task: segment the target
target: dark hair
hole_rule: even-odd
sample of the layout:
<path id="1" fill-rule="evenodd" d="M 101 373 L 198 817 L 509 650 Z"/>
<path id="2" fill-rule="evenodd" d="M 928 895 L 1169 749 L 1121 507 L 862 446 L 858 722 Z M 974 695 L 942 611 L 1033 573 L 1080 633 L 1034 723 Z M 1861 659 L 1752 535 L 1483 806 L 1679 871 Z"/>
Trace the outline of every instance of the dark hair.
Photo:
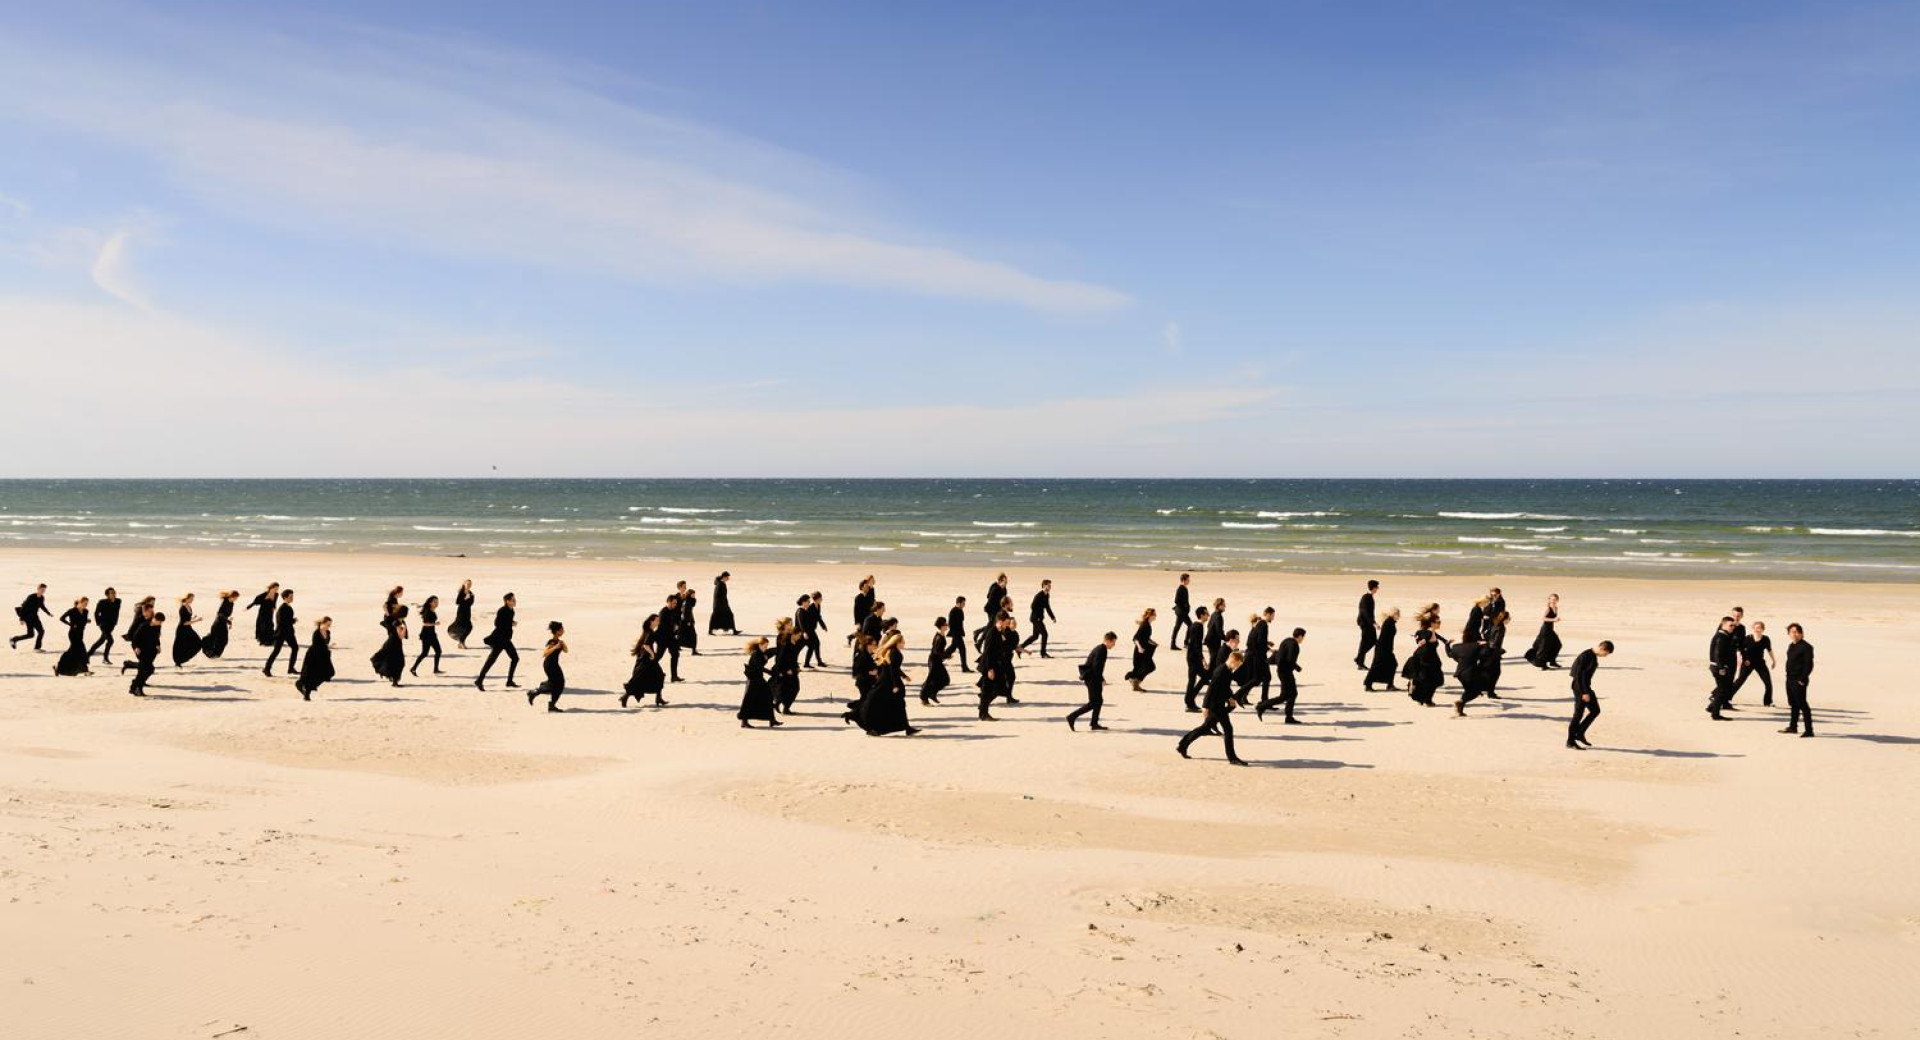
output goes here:
<path id="1" fill-rule="evenodd" d="M 424 602 L 423 607 L 431 607 L 438 603 L 438 599 L 437 595 L 430 595 Z"/>
<path id="2" fill-rule="evenodd" d="M 944 616 L 935 618 L 933 624 L 936 629 L 946 628 L 948 624 L 947 620 Z"/>
<path id="3" fill-rule="evenodd" d="M 800 595 L 796 601 L 796 606 L 801 606 L 810 602 L 810 597 L 804 593 Z"/>
<path id="4" fill-rule="evenodd" d="M 1210 613 L 1209 608 L 1203 605 L 1197 608 L 1196 613 L 1196 617 L 1207 617 Z"/>
<path id="5" fill-rule="evenodd" d="M 116 590 L 112 587 L 107 587 L 104 592 L 104 595 L 117 595 Z"/>
<path id="6" fill-rule="evenodd" d="M 1380 584 L 1379 580 L 1369 580 L 1367 583 L 1367 587 L 1369 591 L 1377 590 Z"/>
<path id="7" fill-rule="evenodd" d="M 1240 632 L 1236 629 L 1229 629 L 1224 634 L 1224 640 L 1230 641 L 1240 638 Z"/>
<path id="8" fill-rule="evenodd" d="M 730 578 L 730 572 L 726 571 L 722 571 L 718 577 L 718 579 L 723 579 Z"/>
<path id="9" fill-rule="evenodd" d="M 1190 580 L 1190 573 L 1183 573 L 1178 577 L 1183 581 Z"/>
<path id="10" fill-rule="evenodd" d="M 1614 644 L 1609 640 L 1602 640 L 1597 647 L 1604 650 L 1610 654 L 1614 651 Z"/>
<path id="11" fill-rule="evenodd" d="M 557 635 L 564 627 L 561 621 L 555 620 L 549 622 L 548 629 L 551 634 Z"/>
<path id="12" fill-rule="evenodd" d="M 1804 635 L 1804 631 L 1799 622 L 1792 622 L 1787 626 L 1788 632 L 1799 632 Z"/>
<path id="13" fill-rule="evenodd" d="M 955 600 L 956 604 L 963 604 L 966 602 L 966 598 L 963 594 L 962 596 L 957 596 Z"/>
<path id="14" fill-rule="evenodd" d="M 284 600 L 289 598 L 294 595 L 294 590 L 292 588 L 288 588 L 281 591 L 281 598 Z"/>
<path id="15" fill-rule="evenodd" d="M 1744 613 L 1744 608 L 1738 605 L 1734 605 L 1731 609 L 1733 611 Z"/>
<path id="16" fill-rule="evenodd" d="M 1296 627 L 1293 631 L 1292 635 L 1296 638 L 1302 637 L 1306 634 L 1306 630 L 1302 627 Z"/>
<path id="17" fill-rule="evenodd" d="M 1720 624 L 1725 624 L 1734 620 L 1731 615 L 1724 615 L 1720 620 Z"/>

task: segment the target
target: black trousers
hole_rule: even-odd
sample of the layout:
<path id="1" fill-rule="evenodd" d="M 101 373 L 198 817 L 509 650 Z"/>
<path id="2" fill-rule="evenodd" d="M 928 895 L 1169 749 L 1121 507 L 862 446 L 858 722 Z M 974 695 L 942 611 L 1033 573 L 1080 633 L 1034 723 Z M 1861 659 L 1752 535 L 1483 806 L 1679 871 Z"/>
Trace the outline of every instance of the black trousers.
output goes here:
<path id="1" fill-rule="evenodd" d="M 1031 623 L 1033 628 L 1032 632 L 1027 639 L 1020 644 L 1023 649 L 1037 640 L 1040 644 L 1040 654 L 1046 657 L 1048 646 L 1048 632 L 1045 621 L 1041 619 L 1033 619 Z"/>
<path id="2" fill-rule="evenodd" d="M 1734 688 L 1734 669 L 1722 669 L 1717 666 L 1710 666 L 1710 672 L 1714 681 L 1714 687 L 1710 697 L 1708 708 L 1709 712 L 1717 713 L 1731 702 Z"/>
<path id="3" fill-rule="evenodd" d="M 669 663 L 669 676 L 671 681 L 679 681 L 678 668 L 682 648 L 677 640 L 668 645 Z"/>
<path id="4" fill-rule="evenodd" d="M 1363 666 L 1366 662 L 1367 657 L 1377 643 L 1377 636 L 1375 627 L 1361 623 L 1358 627 L 1360 631 L 1358 648 L 1355 659 L 1356 666 Z"/>
<path id="5" fill-rule="evenodd" d="M 26 627 L 26 631 L 21 635 L 14 638 L 13 642 L 17 643 L 31 637 L 34 641 L 34 649 L 38 650 L 42 648 L 45 630 L 37 614 L 29 615 L 22 619 Z"/>
<path id="6" fill-rule="evenodd" d="M 1186 734 L 1179 743 L 1179 748 L 1183 754 L 1201 736 L 1216 734 L 1222 736 L 1225 746 L 1226 756 L 1230 761 L 1238 758 L 1234 746 L 1233 730 L 1229 713 L 1222 712 L 1217 715 L 1209 712 L 1207 721 Z"/>
<path id="7" fill-rule="evenodd" d="M 1176 614 L 1175 624 L 1169 646 L 1173 651 L 1182 649 L 1178 639 L 1187 632 L 1191 621 L 1189 612 L 1181 611 Z"/>
<path id="8" fill-rule="evenodd" d="M 1763 661 L 1754 664 L 1742 671 L 1739 677 L 1732 686 L 1736 693 L 1749 679 L 1757 677 L 1763 686 L 1763 706 L 1773 706 L 1773 683 L 1770 669 Z"/>
<path id="9" fill-rule="evenodd" d="M 1805 732 L 1809 733 L 1813 732 L 1813 722 L 1808 695 L 1808 681 L 1788 679 L 1785 683 L 1787 699 L 1791 710 L 1790 729 L 1798 729 L 1804 716 Z"/>
<path id="10" fill-rule="evenodd" d="M 300 647 L 292 631 L 277 632 L 269 655 L 263 667 L 263 672 L 270 673 L 282 647 L 289 648 L 288 675 L 294 674 L 297 666 L 297 660 Z"/>
<path id="11" fill-rule="evenodd" d="M 1187 683 L 1184 697 L 1185 707 L 1191 710 L 1198 710 L 1199 704 L 1197 699 L 1210 674 L 1203 665 L 1197 665 L 1189 658 Z"/>
<path id="12" fill-rule="evenodd" d="M 1249 666 L 1247 670 L 1240 678 L 1241 684 L 1237 696 L 1243 703 L 1252 689 L 1257 684 L 1260 688 L 1262 702 L 1269 698 L 1270 683 L 1273 677 L 1272 665 L 1263 664 L 1257 667 Z"/>
<path id="13" fill-rule="evenodd" d="M 1585 742 L 1588 729 L 1601 713 L 1601 709 L 1597 695 L 1589 695 L 1584 701 L 1577 693 L 1574 698 L 1568 736 L 1569 743 Z"/>
<path id="14" fill-rule="evenodd" d="M 951 631 L 949 635 L 952 641 L 950 645 L 951 650 L 956 652 L 963 672 L 969 670 L 967 655 L 967 633 L 962 629 L 958 631 Z"/>
<path id="15" fill-rule="evenodd" d="M 154 674 L 155 668 L 154 663 L 157 655 L 142 654 L 138 657 L 135 675 L 130 686 L 130 692 L 144 692 L 147 681 Z"/>
<path id="16" fill-rule="evenodd" d="M 115 643 L 114 637 L 110 627 L 102 629 L 99 637 L 88 651 L 89 658 L 96 651 L 101 651 L 102 663 L 110 663 L 110 655 Z"/>
<path id="17" fill-rule="evenodd" d="M 499 657 L 504 655 L 509 659 L 507 681 L 512 683 L 519 660 L 517 650 L 510 642 L 490 647 L 489 652 L 475 681 L 483 681 Z"/>
<path id="18" fill-rule="evenodd" d="M 1069 721 L 1077 719 L 1082 716 L 1090 714 L 1092 723 L 1098 725 L 1100 718 L 1100 714 L 1103 704 L 1103 683 L 1095 680 L 1089 680 L 1085 682 L 1088 698 L 1086 704 L 1070 713 L 1067 717 Z"/>
<path id="19" fill-rule="evenodd" d="M 1297 682 L 1291 675 L 1284 674 L 1280 675 L 1281 693 L 1277 698 L 1263 696 L 1256 709 L 1263 712 L 1275 706 L 1284 707 L 1284 718 L 1290 721 L 1294 719 L 1293 711 L 1297 698 Z"/>
<path id="20" fill-rule="evenodd" d="M 818 629 L 805 632 L 806 637 L 802 665 L 815 664 L 825 665 L 824 659 L 821 653 L 821 641 Z"/>
<path id="21" fill-rule="evenodd" d="M 421 663 L 431 654 L 434 662 L 434 672 L 439 674 L 442 654 L 441 644 L 438 639 L 436 627 L 422 627 L 420 634 L 420 651 L 412 666 L 412 670 L 416 671 Z"/>

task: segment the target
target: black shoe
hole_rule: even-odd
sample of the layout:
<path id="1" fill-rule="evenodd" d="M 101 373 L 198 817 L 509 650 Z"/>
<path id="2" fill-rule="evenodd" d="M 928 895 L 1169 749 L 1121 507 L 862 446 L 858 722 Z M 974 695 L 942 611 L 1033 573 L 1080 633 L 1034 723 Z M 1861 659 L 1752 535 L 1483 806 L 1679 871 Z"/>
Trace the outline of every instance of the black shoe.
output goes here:
<path id="1" fill-rule="evenodd" d="M 511 689 L 521 688 L 518 683 L 510 679 L 505 682 L 505 687 Z"/>
<path id="2" fill-rule="evenodd" d="M 1071 731 L 1077 731 L 1076 720 L 1074 717 L 1070 716 L 1065 720 Z"/>
<path id="3" fill-rule="evenodd" d="M 1566 747 L 1573 750 L 1582 751 L 1586 749 L 1574 741 L 1569 740 L 1566 744 Z"/>
<path id="4" fill-rule="evenodd" d="M 624 692 L 619 699 L 619 707 L 624 709 L 632 695 Z"/>
<path id="5" fill-rule="evenodd" d="M 1266 705 L 1260 705 L 1255 707 L 1256 719 L 1263 721 L 1265 711 L 1268 710 Z"/>
<path id="6" fill-rule="evenodd" d="M 561 709 L 555 704 L 550 703 L 546 710 L 550 713 L 561 713 L 565 711 L 565 709 Z"/>
<path id="7" fill-rule="evenodd" d="M 477 678 L 473 683 L 474 688 L 482 692 L 485 692 L 484 684 L 484 680 Z"/>
<path id="8" fill-rule="evenodd" d="M 1800 734 L 1801 739 L 1813 738 L 1814 733 L 1810 728 Z"/>
<path id="9" fill-rule="evenodd" d="M 1177 746 L 1176 749 L 1177 753 L 1184 759 L 1191 759 L 1185 746 Z"/>
<path id="10" fill-rule="evenodd" d="M 1249 765 L 1247 761 L 1237 758 L 1228 759 L 1229 765 L 1245 767 Z"/>
<path id="11" fill-rule="evenodd" d="M 531 706 L 538 695 L 538 690 L 527 692 L 527 703 Z"/>
<path id="12" fill-rule="evenodd" d="M 1784 734 L 1798 734 L 1800 731 L 1797 726 L 1790 726 L 1777 731 Z"/>
<path id="13" fill-rule="evenodd" d="M 1187 706 L 1184 712 L 1191 713 L 1201 713 L 1201 709 L 1194 706 Z"/>
<path id="14" fill-rule="evenodd" d="M 1010 706 L 1020 706 L 1023 702 L 1011 697 L 1003 698 L 1003 703 Z"/>
<path id="15" fill-rule="evenodd" d="M 1293 717 L 1289 716 L 1283 719 L 1284 724 L 1291 725 L 1298 725 L 1305 724 Z"/>
<path id="16" fill-rule="evenodd" d="M 1090 724 L 1090 730 L 1099 731 L 1107 730 L 1109 728 L 1097 722 Z"/>

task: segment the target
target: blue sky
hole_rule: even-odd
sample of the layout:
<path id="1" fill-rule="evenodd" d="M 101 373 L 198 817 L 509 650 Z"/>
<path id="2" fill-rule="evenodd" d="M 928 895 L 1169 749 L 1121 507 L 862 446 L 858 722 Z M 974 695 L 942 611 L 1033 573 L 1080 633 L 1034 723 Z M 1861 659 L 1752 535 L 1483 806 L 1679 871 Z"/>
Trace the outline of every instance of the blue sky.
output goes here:
<path id="1" fill-rule="evenodd" d="M 11 458 L 0 475 L 656 475 L 1912 475 L 1920 439 L 1904 421 L 1920 391 L 1920 7 L 1890 3 L 641 4 L 355 3 L 187 2 L 148 7 L 80 2 L 0 6 L 0 328 L 16 423 L 79 423 L 63 450 Z M 130 459 L 114 446 L 137 423 L 205 431 L 196 449 Z"/>

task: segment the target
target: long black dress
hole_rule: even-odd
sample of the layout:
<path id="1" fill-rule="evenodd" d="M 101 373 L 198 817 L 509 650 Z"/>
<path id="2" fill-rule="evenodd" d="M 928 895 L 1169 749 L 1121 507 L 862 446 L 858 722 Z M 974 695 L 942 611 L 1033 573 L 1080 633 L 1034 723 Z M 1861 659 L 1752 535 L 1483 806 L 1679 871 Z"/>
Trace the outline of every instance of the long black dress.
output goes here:
<path id="1" fill-rule="evenodd" d="M 1488 652 L 1483 657 L 1483 667 L 1485 671 L 1484 693 L 1488 696 L 1498 700 L 1497 686 L 1502 674 L 1506 628 L 1503 623 L 1488 627 L 1483 648 Z"/>
<path id="2" fill-rule="evenodd" d="M 657 705 L 664 702 L 659 699 L 666 681 L 666 671 L 660 666 L 656 653 L 652 645 L 644 642 L 636 648 L 634 667 L 630 678 L 623 687 L 621 706 L 625 706 L 628 698 L 641 699 L 648 694 L 655 695 Z"/>
<path id="3" fill-rule="evenodd" d="M 382 620 L 381 626 L 387 634 L 383 643 L 369 658 L 376 674 L 397 685 L 406 665 L 405 652 L 401 634 L 403 622 L 398 616 L 390 615 Z"/>
<path id="4" fill-rule="evenodd" d="M 1559 667 L 1558 657 L 1562 649 L 1562 642 L 1557 633 L 1557 610 L 1550 607 L 1544 617 L 1535 641 L 1525 655 L 1526 660 L 1542 670 Z"/>
<path id="5" fill-rule="evenodd" d="M 249 608 L 257 611 L 254 626 L 256 641 L 262 646 L 272 646 L 275 641 L 275 599 L 263 591 L 249 603 Z"/>
<path id="6" fill-rule="evenodd" d="M 306 700 L 326 682 L 334 678 L 335 670 L 331 660 L 331 636 L 316 629 L 301 666 L 296 683 L 296 688 Z"/>
<path id="7" fill-rule="evenodd" d="M 724 631 L 730 634 L 738 634 L 737 625 L 728 600 L 728 587 L 725 581 L 715 580 L 713 592 L 713 603 L 706 631 L 711 634 L 717 631 Z"/>
<path id="8" fill-rule="evenodd" d="M 548 642 L 542 661 L 544 677 L 542 682 L 528 694 L 528 704 L 532 704 L 537 697 L 544 695 L 549 697 L 547 711 L 558 712 L 557 702 L 567 687 L 561 659 L 565 648 L 557 637 Z"/>
<path id="9" fill-rule="evenodd" d="M 201 654 L 208 659 L 218 659 L 222 657 L 229 641 L 235 602 L 232 598 L 222 598 L 208 634 L 203 638 L 201 645 Z"/>
<path id="10" fill-rule="evenodd" d="M 1394 648 L 1397 626 L 1396 619 L 1390 616 L 1379 622 L 1377 639 L 1370 668 L 1365 677 L 1364 685 L 1369 688 L 1376 684 L 1383 684 L 1392 688 L 1399 664 Z"/>
<path id="11" fill-rule="evenodd" d="M 458 645 L 463 645 L 473 630 L 472 612 L 476 596 L 463 588 L 455 596 L 456 615 L 454 621 L 447 628 L 447 633 Z"/>
<path id="12" fill-rule="evenodd" d="M 776 702 L 781 711 L 789 713 L 801 690 L 800 675 L 800 657 L 805 641 L 796 641 L 790 633 L 774 651 L 773 686 Z"/>
<path id="13" fill-rule="evenodd" d="M 1408 683 L 1407 691 L 1410 699 L 1423 705 L 1432 706 L 1434 694 L 1444 682 L 1445 674 L 1440 655 L 1440 640 L 1429 632 L 1416 633 L 1416 646 L 1401 673 Z"/>
<path id="14" fill-rule="evenodd" d="M 908 719 L 902 671 L 902 652 L 896 647 L 878 662 L 874 683 L 867 696 L 861 719 L 862 728 L 871 736 L 910 731 L 912 727 Z"/>
<path id="15" fill-rule="evenodd" d="M 850 671 L 856 690 L 856 697 L 849 704 L 842 717 L 845 722 L 861 723 L 862 714 L 874 686 L 876 665 L 869 649 L 863 646 L 856 646 L 850 665 Z"/>
<path id="16" fill-rule="evenodd" d="M 1152 638 L 1152 627 L 1150 622 L 1142 622 L 1138 627 L 1133 637 L 1134 646 L 1131 669 L 1123 678 L 1129 681 L 1144 681 L 1156 668 L 1154 661 L 1154 653 L 1157 647 Z"/>
<path id="17" fill-rule="evenodd" d="M 736 716 L 743 724 L 751 720 L 764 721 L 773 724 L 778 724 L 774 711 L 774 700 L 772 688 L 767 681 L 766 674 L 767 656 L 764 650 L 755 648 L 742 670 L 747 680 L 740 707 Z"/>
<path id="18" fill-rule="evenodd" d="M 71 676 L 83 674 L 88 671 L 89 652 L 85 642 L 85 632 L 89 622 L 89 612 L 74 606 L 62 614 L 58 620 L 68 627 L 68 647 L 56 664 L 54 674 L 61 676 Z"/>
<path id="19" fill-rule="evenodd" d="M 191 615 L 189 606 L 182 604 L 179 610 L 179 618 L 175 628 L 171 654 L 173 662 L 176 667 L 182 666 L 200 653 L 202 640 L 192 625 L 197 619 Z"/>
<path id="20" fill-rule="evenodd" d="M 951 652 L 948 647 L 948 642 L 945 633 L 935 633 L 926 666 L 927 674 L 920 690 L 920 698 L 923 704 L 938 704 L 938 694 L 950 684 L 951 678 L 945 662 Z"/>
<path id="21" fill-rule="evenodd" d="M 697 654 L 698 635 L 695 616 L 696 597 L 690 588 L 682 597 L 680 602 L 681 622 L 678 628 L 678 639 L 681 646 Z"/>

